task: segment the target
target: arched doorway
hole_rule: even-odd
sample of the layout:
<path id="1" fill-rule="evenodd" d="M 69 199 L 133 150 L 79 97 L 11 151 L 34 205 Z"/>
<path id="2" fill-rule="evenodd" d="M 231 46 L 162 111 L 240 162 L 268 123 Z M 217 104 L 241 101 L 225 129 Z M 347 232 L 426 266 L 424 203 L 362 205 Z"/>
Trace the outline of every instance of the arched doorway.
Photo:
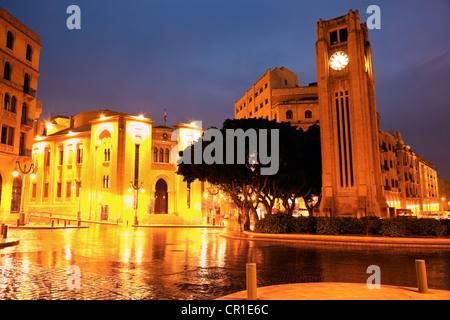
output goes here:
<path id="1" fill-rule="evenodd" d="M 159 179 L 156 184 L 155 187 L 155 214 L 167 214 L 168 212 L 168 199 L 167 184 L 164 179 Z"/>
<path id="2" fill-rule="evenodd" d="M 22 187 L 22 180 L 20 177 L 16 177 L 13 181 L 12 193 L 11 200 L 11 212 L 18 213 L 20 210 L 21 197 Z"/>

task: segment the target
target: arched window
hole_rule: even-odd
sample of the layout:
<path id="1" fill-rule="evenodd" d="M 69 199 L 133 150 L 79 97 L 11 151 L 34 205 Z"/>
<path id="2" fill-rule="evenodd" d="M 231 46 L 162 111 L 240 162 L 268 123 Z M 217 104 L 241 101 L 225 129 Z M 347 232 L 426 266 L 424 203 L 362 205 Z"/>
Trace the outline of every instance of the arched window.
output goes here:
<path id="1" fill-rule="evenodd" d="M 24 89 L 25 93 L 28 93 L 30 86 L 30 81 L 29 74 L 27 73 L 25 73 L 24 80 Z"/>
<path id="2" fill-rule="evenodd" d="M 4 67 L 4 73 L 3 78 L 7 80 L 10 80 L 11 78 L 11 67 L 9 63 L 7 62 L 5 62 Z"/>
<path id="3" fill-rule="evenodd" d="M 161 147 L 159 151 L 159 162 L 163 163 L 164 161 L 164 151 Z"/>
<path id="4" fill-rule="evenodd" d="M 309 110 L 308 109 L 305 113 L 305 118 L 308 119 L 312 118 L 312 112 Z"/>
<path id="5" fill-rule="evenodd" d="M 10 111 L 14 113 L 16 113 L 16 105 L 17 101 L 15 96 L 12 96 L 11 100 Z"/>
<path id="6" fill-rule="evenodd" d="M 290 120 L 293 119 L 293 112 L 290 110 L 289 109 L 286 113 L 286 119 Z"/>
<path id="7" fill-rule="evenodd" d="M 158 162 L 158 149 L 155 147 L 153 151 L 153 162 L 156 162 L 154 163 Z"/>
<path id="8" fill-rule="evenodd" d="M 27 45 L 26 50 L 26 60 L 31 61 L 32 54 L 32 50 L 30 45 Z"/>
<path id="9" fill-rule="evenodd" d="M 4 97 L 4 110 L 5 110 L 9 111 L 10 109 L 10 96 L 6 93 Z"/>
<path id="10" fill-rule="evenodd" d="M 24 103 L 22 107 L 22 111 L 21 122 L 22 124 L 26 124 L 26 121 L 28 116 L 27 105 Z"/>
<path id="11" fill-rule="evenodd" d="M 170 161 L 169 162 L 170 158 L 170 154 L 169 149 L 165 149 L 165 163 L 169 163 Z"/>
<path id="12" fill-rule="evenodd" d="M 12 50 L 13 48 L 13 36 L 11 32 L 9 31 L 8 30 L 7 36 L 6 47 Z"/>

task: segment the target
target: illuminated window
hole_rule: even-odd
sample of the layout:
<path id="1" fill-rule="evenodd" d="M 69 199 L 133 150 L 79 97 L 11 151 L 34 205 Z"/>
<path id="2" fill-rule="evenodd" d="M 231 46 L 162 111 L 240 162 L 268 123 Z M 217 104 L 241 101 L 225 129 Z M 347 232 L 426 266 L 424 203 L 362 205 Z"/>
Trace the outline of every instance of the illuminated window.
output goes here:
<path id="1" fill-rule="evenodd" d="M 6 47 L 12 50 L 13 48 L 13 39 L 14 41 L 12 33 L 9 31 L 8 30 L 7 36 Z"/>
<path id="2" fill-rule="evenodd" d="M 110 185 L 110 182 L 109 175 L 104 175 L 103 178 L 103 187 L 104 189 L 108 189 Z"/>
<path id="3" fill-rule="evenodd" d="M 57 189 L 56 196 L 57 198 L 61 198 L 62 190 L 62 184 L 63 183 L 59 182 L 57 184 Z"/>
<path id="4" fill-rule="evenodd" d="M 44 198 L 48 198 L 49 192 L 49 184 L 47 181 L 44 185 L 44 189 L 43 196 Z"/>
<path id="5" fill-rule="evenodd" d="M 66 184 L 66 198 L 70 198 L 71 196 L 71 192 L 72 188 L 71 190 L 72 185 L 71 181 L 67 181 Z"/>
<path id="6" fill-rule="evenodd" d="M 79 145 L 77 145 L 77 164 L 82 164 L 83 162 L 83 148 L 81 144 Z"/>
<path id="7" fill-rule="evenodd" d="M 312 117 L 312 112 L 309 110 L 308 109 L 305 113 L 305 118 L 307 119 L 311 119 Z"/>
<path id="8" fill-rule="evenodd" d="M 62 166 L 64 162 L 64 151 L 61 147 L 59 150 L 59 165 Z"/>
<path id="9" fill-rule="evenodd" d="M 286 119 L 290 120 L 293 119 L 293 112 L 290 110 L 289 109 L 286 113 Z"/>
<path id="10" fill-rule="evenodd" d="M 169 162 L 170 158 L 170 153 L 169 149 L 165 149 L 165 163 L 169 163 L 170 161 Z"/>
<path id="11" fill-rule="evenodd" d="M 38 184 L 34 183 L 32 185 L 32 191 L 31 196 L 34 200 L 36 198 L 37 192 L 37 185 Z"/>
<path id="12" fill-rule="evenodd" d="M 44 157 L 44 163 L 45 167 L 49 167 L 50 166 L 50 162 L 51 152 L 50 148 L 46 148 L 45 150 Z"/>
<path id="13" fill-rule="evenodd" d="M 105 148 L 104 151 L 104 160 L 105 162 L 109 162 L 110 160 L 110 148 Z"/>

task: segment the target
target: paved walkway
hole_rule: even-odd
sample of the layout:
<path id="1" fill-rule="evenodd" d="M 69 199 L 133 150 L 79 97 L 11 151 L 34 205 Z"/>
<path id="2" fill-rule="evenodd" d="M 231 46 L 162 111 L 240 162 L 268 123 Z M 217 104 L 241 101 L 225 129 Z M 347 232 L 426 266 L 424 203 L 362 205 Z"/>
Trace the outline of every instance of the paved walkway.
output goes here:
<path id="1" fill-rule="evenodd" d="M 438 290 L 429 289 L 427 294 L 418 293 L 417 288 L 413 288 L 394 286 L 387 286 L 383 285 L 378 289 L 369 289 L 366 284 L 354 283 L 306 283 L 277 285 L 257 288 L 257 292 L 258 300 L 450 300 L 450 291 Z M 216 300 L 246 300 L 247 296 L 247 291 L 242 291 L 222 297 Z"/>

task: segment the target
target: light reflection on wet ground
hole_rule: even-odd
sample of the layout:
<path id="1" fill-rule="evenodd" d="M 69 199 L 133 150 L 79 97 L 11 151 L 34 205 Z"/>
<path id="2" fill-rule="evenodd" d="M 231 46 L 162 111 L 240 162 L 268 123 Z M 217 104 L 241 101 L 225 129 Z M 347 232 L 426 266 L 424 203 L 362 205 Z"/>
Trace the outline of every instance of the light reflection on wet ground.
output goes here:
<path id="1" fill-rule="evenodd" d="M 369 265 L 378 265 L 381 269 L 381 283 L 390 285 L 416 286 L 414 259 L 425 259 L 427 264 L 428 282 L 430 288 L 450 290 L 450 251 L 438 251 L 407 249 L 367 249 L 342 246 L 327 247 L 290 243 L 240 241 L 221 238 L 222 229 L 191 228 L 135 228 L 91 224 L 88 229 L 56 230 L 10 230 L 9 237 L 19 238 L 21 242 L 18 246 L 2 249 L 0 253 L 0 298 L 5 299 L 212 299 L 245 289 L 245 262 L 256 262 L 258 271 L 258 285 L 262 286 L 287 283 L 310 282 L 366 282 L 369 275 L 365 273 Z M 67 285 L 68 274 L 67 268 L 71 265 L 77 265 L 81 271 L 81 289 L 68 290 Z"/>

